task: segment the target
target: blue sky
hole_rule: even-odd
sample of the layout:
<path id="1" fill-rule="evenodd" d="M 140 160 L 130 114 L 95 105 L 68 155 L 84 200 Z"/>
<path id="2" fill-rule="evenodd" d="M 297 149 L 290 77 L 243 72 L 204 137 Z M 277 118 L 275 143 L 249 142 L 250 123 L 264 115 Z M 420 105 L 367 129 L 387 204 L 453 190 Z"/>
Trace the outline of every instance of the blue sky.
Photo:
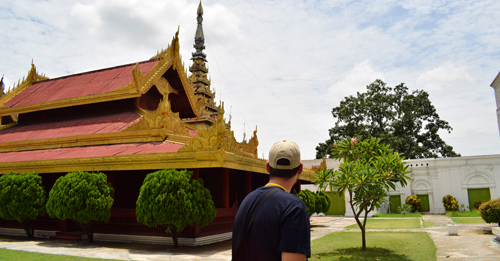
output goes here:
<path id="1" fill-rule="evenodd" d="M 379 78 L 393 86 L 403 82 L 411 89 L 422 89 L 428 92 L 439 115 L 453 127 L 452 133 L 441 132 L 441 137 L 461 155 L 500 154 L 500 142 L 493 89 L 489 86 L 500 70 L 500 1 L 476 1 L 392 1 L 388 0 L 356 1 L 253 1 L 203 0 L 207 59 L 216 100 L 225 101 L 226 119 L 231 115 L 232 128 L 238 141 L 243 140 L 244 126 L 248 138 L 257 125 L 259 141 L 259 157 L 267 157 L 267 152 L 275 141 L 283 139 L 295 140 L 301 147 L 304 159 L 314 158 L 316 145 L 328 138 L 328 129 L 336 123 L 330 112 L 346 96 L 365 90 L 365 86 Z M 38 1 L 4 1 L 0 2 L 0 48 L 0 73 L 5 75 L 4 81 L 8 87 L 27 74 L 32 59 L 40 72 L 51 78 L 150 59 L 157 51 L 166 48 L 180 25 L 181 51 L 185 64 L 189 67 L 196 24 L 196 12 L 198 1 L 178 0 L 145 0 L 141 1 L 105 0 L 69 1 L 56 0 Z"/>

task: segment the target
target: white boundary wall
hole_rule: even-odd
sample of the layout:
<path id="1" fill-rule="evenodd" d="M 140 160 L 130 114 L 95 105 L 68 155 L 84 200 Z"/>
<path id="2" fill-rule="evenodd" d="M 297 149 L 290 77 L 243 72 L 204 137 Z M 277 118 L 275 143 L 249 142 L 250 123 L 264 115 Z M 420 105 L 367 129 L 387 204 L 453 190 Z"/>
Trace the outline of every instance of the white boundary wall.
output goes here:
<path id="1" fill-rule="evenodd" d="M 448 158 L 406 160 L 405 162 L 410 165 L 409 169 L 411 172 L 408 176 L 412 179 L 405 188 L 397 186 L 396 190 L 389 192 L 389 195 L 400 195 L 402 205 L 409 195 L 425 194 L 429 195 L 429 201 L 430 213 L 446 213 L 441 199 L 447 195 L 451 195 L 457 199 L 459 203 L 468 206 L 468 189 L 481 188 L 490 188 L 491 199 L 500 198 L 500 155 L 485 155 L 483 156 L 472 156 Z M 338 162 L 331 159 L 327 159 L 327 166 L 336 170 L 338 167 Z M 318 165 L 322 160 L 303 160 L 305 166 Z M 379 212 L 387 212 L 384 206 Z"/>

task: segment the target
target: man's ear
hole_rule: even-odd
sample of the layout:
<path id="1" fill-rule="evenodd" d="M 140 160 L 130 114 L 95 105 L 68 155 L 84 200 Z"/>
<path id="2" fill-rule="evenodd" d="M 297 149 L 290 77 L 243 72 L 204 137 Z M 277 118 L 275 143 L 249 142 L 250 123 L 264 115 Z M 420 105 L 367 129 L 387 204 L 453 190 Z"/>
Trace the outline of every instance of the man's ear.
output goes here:
<path id="1" fill-rule="evenodd" d="M 269 161 L 267 161 L 266 164 L 266 168 L 268 173 L 270 173 L 270 168 Z"/>
<path id="2" fill-rule="evenodd" d="M 300 174 L 302 173 L 303 169 L 303 164 L 301 161 L 300 166 L 300 167 L 297 174 L 301 175 Z"/>

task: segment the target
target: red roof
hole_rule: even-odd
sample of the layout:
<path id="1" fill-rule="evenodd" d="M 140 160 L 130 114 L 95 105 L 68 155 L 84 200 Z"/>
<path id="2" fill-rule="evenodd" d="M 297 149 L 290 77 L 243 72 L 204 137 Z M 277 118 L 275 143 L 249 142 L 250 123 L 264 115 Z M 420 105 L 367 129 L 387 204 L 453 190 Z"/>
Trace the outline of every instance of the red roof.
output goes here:
<path id="1" fill-rule="evenodd" d="M 112 92 L 118 88 L 127 85 L 133 81 L 133 76 L 132 71 L 135 64 L 129 64 L 116 67 L 62 77 L 39 82 L 32 85 L 27 88 L 3 105 L 7 107 L 14 107 L 23 106 L 65 99 Z M 139 62 L 139 67 L 145 76 L 156 64 L 157 60 Z"/>
<path id="2" fill-rule="evenodd" d="M 9 142 L 55 138 L 82 135 L 104 133 L 120 132 L 140 118 L 140 115 L 132 111 L 76 119 L 70 119 L 61 121 L 40 123 L 23 126 L 22 125 L 2 130 L 0 130 L 0 143 Z"/>
<path id="3" fill-rule="evenodd" d="M 8 152 L 0 153 L 0 162 L 16 162 L 25 161 L 46 160 L 61 159 L 78 158 L 99 157 L 121 155 L 141 154 L 150 153 L 164 153 L 177 152 L 178 149 L 184 145 L 168 142 L 150 142 L 148 143 L 143 143 L 121 144 L 97 146 L 62 148 L 30 151 Z"/>

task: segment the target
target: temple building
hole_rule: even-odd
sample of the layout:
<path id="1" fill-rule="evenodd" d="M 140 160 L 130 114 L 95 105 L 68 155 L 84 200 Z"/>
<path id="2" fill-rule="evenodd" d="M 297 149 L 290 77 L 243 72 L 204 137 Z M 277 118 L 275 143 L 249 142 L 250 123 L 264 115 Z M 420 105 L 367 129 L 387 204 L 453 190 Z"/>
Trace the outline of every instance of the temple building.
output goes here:
<path id="1" fill-rule="evenodd" d="M 237 142 L 224 117 L 224 106 L 215 104 L 208 73 L 202 24 L 203 10 L 200 2 L 197 12 L 198 27 L 196 31 L 192 64 L 187 71 L 179 52 L 178 30 L 167 49 L 159 51 L 150 60 L 50 79 L 39 72 L 33 63 L 26 77 L 0 96 L 0 174 L 28 172 L 40 173 L 47 194 L 57 179 L 67 173 L 75 170 L 104 173 L 115 190 L 115 198 L 109 223 L 96 222 L 94 240 L 140 242 L 173 243 L 162 227 L 151 228 L 137 222 L 135 208 L 140 188 L 146 175 L 160 169 L 187 169 L 193 171 L 193 179 L 203 178 L 205 187 L 209 189 L 215 204 L 217 217 L 204 228 L 188 227 L 180 234 L 179 245 L 202 245 L 231 238 L 233 221 L 239 204 L 248 193 L 267 182 L 266 160 L 257 158 L 257 129 L 248 141 Z M 73 221 L 53 219 L 46 216 L 37 218 L 35 225 L 35 235 L 57 239 L 81 237 L 80 228 Z M 0 234 L 24 235 L 23 229 L 18 222 L 0 219 Z M 311 181 L 314 177 L 312 171 L 305 171 L 301 176 L 302 180 Z M 300 181 L 294 186 L 300 191 Z"/>

